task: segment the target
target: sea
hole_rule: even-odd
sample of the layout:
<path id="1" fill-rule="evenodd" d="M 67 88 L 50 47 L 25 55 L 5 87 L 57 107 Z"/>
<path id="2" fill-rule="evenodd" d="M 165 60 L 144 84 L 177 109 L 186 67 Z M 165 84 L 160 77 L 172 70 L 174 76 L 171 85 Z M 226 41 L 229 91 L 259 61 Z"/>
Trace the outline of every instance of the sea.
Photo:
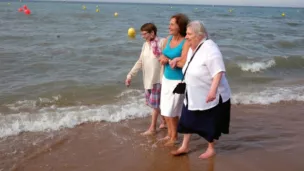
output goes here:
<path id="1" fill-rule="evenodd" d="M 141 72 L 132 82 L 131 88 L 125 87 L 124 82 L 127 74 L 137 60 L 144 40 L 140 37 L 140 28 L 144 23 L 151 22 L 156 23 L 159 37 L 167 37 L 170 17 L 177 13 L 184 13 L 192 20 L 199 20 L 204 23 L 211 37 L 218 45 L 223 55 L 226 67 L 228 80 L 232 91 L 232 104 L 236 106 L 248 106 L 257 105 L 261 107 L 273 104 L 304 102 L 304 8 L 221 6 L 197 5 L 151 4 L 140 4 L 72 2 L 47 2 L 15 1 L 5 2 L 1 1 L 0 6 L 0 138 L 15 136 L 25 132 L 46 132 L 75 127 L 84 123 L 107 122 L 112 123 L 149 116 L 150 109 L 145 105 Z M 127 32 L 130 27 L 135 28 L 137 34 L 135 39 L 128 38 Z M 17 10 L 25 4 L 31 11 L 31 16 Z M 118 16 L 113 15 L 118 12 Z"/>

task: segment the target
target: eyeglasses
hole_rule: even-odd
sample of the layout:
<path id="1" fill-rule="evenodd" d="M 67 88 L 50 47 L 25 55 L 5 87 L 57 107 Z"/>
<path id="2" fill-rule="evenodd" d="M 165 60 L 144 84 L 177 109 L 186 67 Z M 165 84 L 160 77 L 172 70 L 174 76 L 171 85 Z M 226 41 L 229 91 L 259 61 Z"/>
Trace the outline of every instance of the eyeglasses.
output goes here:
<path id="1" fill-rule="evenodd" d="M 151 34 L 147 32 L 143 32 L 142 31 L 141 36 L 146 36 L 147 34 Z"/>

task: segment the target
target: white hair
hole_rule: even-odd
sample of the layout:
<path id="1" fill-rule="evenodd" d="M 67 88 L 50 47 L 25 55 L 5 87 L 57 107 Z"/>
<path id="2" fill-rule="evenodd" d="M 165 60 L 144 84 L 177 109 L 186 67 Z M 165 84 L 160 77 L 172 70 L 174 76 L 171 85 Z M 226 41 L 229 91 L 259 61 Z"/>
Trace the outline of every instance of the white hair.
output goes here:
<path id="1" fill-rule="evenodd" d="M 187 26 L 187 28 L 191 28 L 191 29 L 194 33 L 195 35 L 204 36 L 206 37 L 204 38 L 209 38 L 209 36 L 206 28 L 203 23 L 203 22 L 196 20 L 195 21 L 191 21 Z"/>

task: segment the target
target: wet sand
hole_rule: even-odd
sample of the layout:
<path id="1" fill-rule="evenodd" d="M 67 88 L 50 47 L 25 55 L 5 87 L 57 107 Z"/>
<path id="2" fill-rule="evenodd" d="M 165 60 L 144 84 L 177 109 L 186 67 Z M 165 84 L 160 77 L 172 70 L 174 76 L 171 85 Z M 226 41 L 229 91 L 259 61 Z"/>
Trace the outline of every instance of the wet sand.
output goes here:
<path id="1" fill-rule="evenodd" d="M 216 146 L 218 154 L 214 158 L 207 160 L 201 160 L 197 158 L 205 149 L 207 144 L 203 139 L 196 135 L 192 136 L 191 147 L 191 152 L 187 155 L 179 157 L 173 157 L 168 153 L 176 147 L 171 148 L 165 147 L 157 140 L 166 134 L 166 130 L 159 131 L 156 136 L 146 137 L 140 136 L 139 133 L 145 130 L 149 123 L 150 118 L 143 118 L 125 121 L 117 123 L 108 123 L 104 122 L 83 124 L 71 129 L 63 129 L 55 132 L 23 133 L 19 135 L 0 139 L 0 171 L 12 170 L 17 171 L 73 171 L 105 171 L 109 170 L 114 171 L 132 171 L 136 170 L 147 171 L 232 171 L 240 170 L 257 171 L 304 171 L 304 165 L 303 160 L 304 152 L 304 103 L 293 102 L 291 103 L 283 103 L 264 106 L 260 105 L 232 105 L 231 134 L 222 136 Z M 181 134 L 178 139 L 181 140 Z"/>

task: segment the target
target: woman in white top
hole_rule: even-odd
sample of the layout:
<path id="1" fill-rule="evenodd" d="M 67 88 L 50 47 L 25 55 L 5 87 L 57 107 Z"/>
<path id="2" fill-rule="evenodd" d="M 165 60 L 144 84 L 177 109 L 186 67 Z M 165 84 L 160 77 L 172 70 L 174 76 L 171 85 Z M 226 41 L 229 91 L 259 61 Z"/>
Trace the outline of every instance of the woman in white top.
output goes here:
<path id="1" fill-rule="evenodd" d="M 128 87 L 130 85 L 132 77 L 134 77 L 140 69 L 142 69 L 143 75 L 143 80 L 145 92 L 146 104 L 153 109 L 152 115 L 152 119 L 151 124 L 149 128 L 146 132 L 142 133 L 142 135 L 150 135 L 155 134 L 156 130 L 156 125 L 158 116 L 160 113 L 160 101 L 161 85 L 161 81 L 163 73 L 161 65 L 159 62 L 159 56 L 161 56 L 164 39 L 157 38 L 157 30 L 156 26 L 152 23 L 147 23 L 141 26 L 141 32 L 142 38 L 147 41 L 143 44 L 142 50 L 140 56 L 138 60 L 127 76 L 125 83 Z M 162 118 L 162 122 L 159 128 L 165 128 L 165 123 L 164 118 Z"/>
<path id="2" fill-rule="evenodd" d="M 195 133 L 205 138 L 208 142 L 208 149 L 198 158 L 208 158 L 215 155 L 214 140 L 218 140 L 222 133 L 227 134 L 229 133 L 230 116 L 230 88 L 227 80 L 225 76 L 225 67 L 222 55 L 217 45 L 212 40 L 208 39 L 208 35 L 203 24 L 198 21 L 193 21 L 188 25 L 186 38 L 189 42 L 191 47 L 188 52 L 186 64 L 183 68 L 183 71 L 185 75 L 186 91 L 186 96 L 181 116 L 178 127 L 178 132 L 184 134 L 184 137 L 182 145 L 178 150 L 172 152 L 173 155 L 179 155 L 187 153 L 189 150 L 189 143 L 191 134 Z M 190 60 L 195 51 L 197 51 L 191 60 Z M 185 69 L 189 66 L 187 70 Z"/>

